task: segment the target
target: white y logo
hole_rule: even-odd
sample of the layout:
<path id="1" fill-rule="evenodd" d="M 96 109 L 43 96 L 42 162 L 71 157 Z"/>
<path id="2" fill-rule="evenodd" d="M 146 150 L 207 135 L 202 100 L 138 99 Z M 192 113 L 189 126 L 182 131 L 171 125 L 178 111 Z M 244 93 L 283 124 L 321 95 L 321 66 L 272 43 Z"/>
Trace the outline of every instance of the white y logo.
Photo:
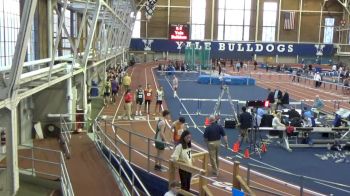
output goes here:
<path id="1" fill-rule="evenodd" d="M 316 44 L 314 45 L 316 49 L 316 56 L 323 56 L 323 50 L 325 46 L 324 44 Z"/>
<path id="2" fill-rule="evenodd" d="M 144 39 L 142 40 L 144 44 L 144 50 L 146 51 L 150 51 L 151 50 L 151 46 L 154 40 L 146 40 Z"/>

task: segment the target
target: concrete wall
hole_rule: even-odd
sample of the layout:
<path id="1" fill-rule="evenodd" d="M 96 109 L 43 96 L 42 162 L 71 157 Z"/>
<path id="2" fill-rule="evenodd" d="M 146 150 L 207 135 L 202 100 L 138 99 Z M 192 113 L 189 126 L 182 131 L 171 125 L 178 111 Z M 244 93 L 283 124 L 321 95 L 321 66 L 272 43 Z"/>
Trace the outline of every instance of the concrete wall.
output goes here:
<path id="1" fill-rule="evenodd" d="M 49 118 L 46 116 L 50 113 L 55 114 L 67 113 L 67 107 L 66 86 L 66 82 L 62 82 L 60 83 L 59 83 L 54 86 L 44 90 L 33 95 L 33 100 L 35 108 L 33 111 L 33 121 L 36 122 L 40 121 L 43 129 L 43 131 L 46 124 L 52 123 L 59 127 L 59 118 Z"/>

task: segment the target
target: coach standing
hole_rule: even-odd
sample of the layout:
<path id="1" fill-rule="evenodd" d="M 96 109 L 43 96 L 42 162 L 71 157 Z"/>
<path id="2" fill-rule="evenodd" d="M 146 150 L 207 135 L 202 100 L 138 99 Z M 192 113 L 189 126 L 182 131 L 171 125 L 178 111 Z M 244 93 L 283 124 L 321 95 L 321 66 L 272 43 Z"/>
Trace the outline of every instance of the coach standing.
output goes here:
<path id="1" fill-rule="evenodd" d="M 219 152 L 221 141 L 222 136 L 223 138 L 227 149 L 228 147 L 228 142 L 227 137 L 224 130 L 222 126 L 217 124 L 215 116 L 211 115 L 209 118 L 210 124 L 211 122 L 210 126 L 206 127 L 204 134 L 204 138 L 208 146 L 208 149 L 213 172 L 213 175 L 218 176 L 219 172 L 218 173 L 219 163 Z"/>

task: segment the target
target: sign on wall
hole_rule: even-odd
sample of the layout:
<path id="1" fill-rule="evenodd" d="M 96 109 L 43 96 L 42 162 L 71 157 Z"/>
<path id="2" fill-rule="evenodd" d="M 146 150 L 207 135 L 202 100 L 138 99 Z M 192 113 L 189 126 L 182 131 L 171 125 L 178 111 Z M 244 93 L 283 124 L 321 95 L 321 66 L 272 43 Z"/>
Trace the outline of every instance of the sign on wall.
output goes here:
<path id="1" fill-rule="evenodd" d="M 139 51 L 151 50 L 157 52 L 161 52 L 184 53 L 186 47 L 192 47 L 196 50 L 210 50 L 211 58 L 243 59 L 251 58 L 255 54 L 263 56 L 272 56 L 276 55 L 283 56 L 297 56 L 295 55 L 304 56 L 324 56 L 328 57 L 333 55 L 334 51 L 334 48 L 332 44 L 328 44 L 294 43 L 268 43 L 242 42 L 228 42 L 212 41 L 214 42 L 206 41 L 180 41 L 160 39 L 131 39 L 130 50 Z"/>
<path id="2" fill-rule="evenodd" d="M 169 31 L 169 39 L 172 40 L 183 41 L 187 41 L 189 38 L 189 25 L 185 24 L 170 24 Z"/>

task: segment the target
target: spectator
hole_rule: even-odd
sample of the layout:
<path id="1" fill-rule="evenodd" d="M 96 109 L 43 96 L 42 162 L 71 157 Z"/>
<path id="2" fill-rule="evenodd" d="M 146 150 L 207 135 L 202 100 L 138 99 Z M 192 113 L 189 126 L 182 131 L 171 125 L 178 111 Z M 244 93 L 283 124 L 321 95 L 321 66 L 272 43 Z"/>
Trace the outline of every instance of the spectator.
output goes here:
<path id="1" fill-rule="evenodd" d="M 124 117 L 126 117 L 130 120 L 133 120 L 131 116 L 131 110 L 133 97 L 130 89 L 127 89 L 124 96 L 124 100 L 125 106 L 124 104 L 125 113 Z"/>
<path id="2" fill-rule="evenodd" d="M 268 94 L 267 99 L 271 105 L 272 104 L 275 102 L 274 97 L 274 92 L 272 92 L 270 88 L 266 89 L 268 90 Z"/>
<path id="3" fill-rule="evenodd" d="M 293 75 L 292 80 L 292 82 L 295 82 L 296 81 L 297 71 L 295 68 L 292 72 L 292 77 Z"/>
<path id="4" fill-rule="evenodd" d="M 171 182 L 170 182 L 169 186 L 170 190 L 163 195 L 165 196 L 177 196 L 178 192 L 179 183 L 175 181 Z"/>
<path id="5" fill-rule="evenodd" d="M 254 61 L 254 70 L 257 70 L 257 65 L 258 65 L 257 61 Z"/>
<path id="6" fill-rule="evenodd" d="M 323 100 L 318 96 L 320 95 L 316 95 L 316 97 L 313 104 L 313 108 L 317 109 L 316 110 L 316 113 L 318 113 L 324 108 L 324 104 Z"/>
<path id="7" fill-rule="evenodd" d="M 155 160 L 155 170 L 163 172 L 166 172 L 166 169 L 162 167 L 162 157 L 164 153 L 164 151 L 167 141 L 165 137 L 166 126 L 166 122 L 169 118 L 170 117 L 170 113 L 167 109 L 162 112 L 162 116 L 159 120 L 157 124 L 156 130 L 155 141 L 155 147 L 157 150 L 157 154 Z"/>
<path id="8" fill-rule="evenodd" d="M 315 87 L 317 88 L 321 86 L 322 82 L 321 83 L 322 79 L 321 76 L 319 72 L 317 72 L 314 76 L 315 83 Z"/>
<path id="9" fill-rule="evenodd" d="M 285 90 L 285 92 L 281 100 L 282 107 L 285 107 L 285 105 L 289 105 L 289 94 L 287 90 Z"/>
<path id="10" fill-rule="evenodd" d="M 272 109 L 274 110 L 278 109 L 279 104 L 281 104 L 282 95 L 282 91 L 280 91 L 278 85 L 274 92 L 274 100 L 275 108 Z"/>
<path id="11" fill-rule="evenodd" d="M 301 116 L 296 110 L 294 107 L 290 107 L 292 108 L 288 111 L 288 115 L 290 120 L 294 118 L 301 118 Z"/>
<path id="12" fill-rule="evenodd" d="M 313 114 L 311 110 L 308 110 L 305 106 L 304 108 L 304 113 L 303 114 L 304 118 L 309 118 L 313 117 Z"/>
<path id="13" fill-rule="evenodd" d="M 212 171 L 215 176 L 218 176 L 219 172 L 218 170 L 219 166 L 219 152 L 221 141 L 221 139 L 223 136 L 226 147 L 228 147 L 228 142 L 227 137 L 224 130 L 222 126 L 216 123 L 216 119 L 213 115 L 209 117 L 210 125 L 211 126 L 206 127 L 205 130 L 204 134 L 204 138 L 207 144 L 211 163 L 212 167 Z"/>
<path id="14" fill-rule="evenodd" d="M 218 65 L 218 74 L 220 77 L 222 70 L 222 68 L 220 62 Z"/>
<path id="15" fill-rule="evenodd" d="M 311 75 L 312 73 L 313 68 L 312 64 L 309 64 L 308 69 L 308 75 Z"/>
<path id="16" fill-rule="evenodd" d="M 241 67 L 240 62 L 237 62 L 236 65 L 237 72 L 239 72 Z"/>
<path id="17" fill-rule="evenodd" d="M 240 146 L 245 140 L 245 142 L 249 142 L 248 133 L 248 129 L 252 127 L 252 115 L 248 112 L 246 111 L 246 107 L 242 107 L 242 112 L 239 117 L 240 129 Z"/>
<path id="18" fill-rule="evenodd" d="M 186 130 L 184 131 L 183 131 L 180 138 L 180 142 L 175 148 L 175 150 L 171 156 L 172 161 L 178 161 L 186 164 L 190 166 L 192 166 L 192 162 L 191 145 L 191 136 L 190 131 Z M 191 180 L 192 174 L 184 170 L 180 169 L 179 168 L 179 173 L 181 184 L 181 189 L 188 191 L 190 191 Z"/>
<path id="19" fill-rule="evenodd" d="M 279 112 L 276 114 L 274 114 L 274 117 L 272 121 L 272 127 L 275 129 L 285 129 L 286 127 L 285 125 L 281 123 L 281 113 Z"/>
<path id="20" fill-rule="evenodd" d="M 124 90 L 125 90 L 129 89 L 131 82 L 131 77 L 127 74 L 129 73 L 125 73 L 125 76 L 123 78 L 123 82 Z"/>
<path id="21" fill-rule="evenodd" d="M 180 137 L 182 133 L 184 130 L 185 122 L 185 118 L 183 117 L 179 117 L 179 119 L 174 122 L 173 123 L 171 129 L 173 133 L 173 138 L 175 146 L 176 145 L 180 142 Z"/>

